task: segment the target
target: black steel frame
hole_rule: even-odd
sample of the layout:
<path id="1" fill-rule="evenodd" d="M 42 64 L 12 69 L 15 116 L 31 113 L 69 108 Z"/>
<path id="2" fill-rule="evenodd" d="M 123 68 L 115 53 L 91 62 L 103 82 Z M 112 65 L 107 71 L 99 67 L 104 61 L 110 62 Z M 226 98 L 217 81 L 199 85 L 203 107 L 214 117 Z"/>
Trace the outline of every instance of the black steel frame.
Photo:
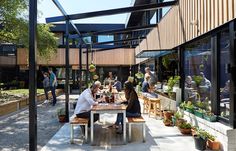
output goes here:
<path id="1" fill-rule="evenodd" d="M 236 19 L 233 19 L 235 20 L 229 23 L 230 41 L 230 65 L 231 63 L 230 71 L 231 75 L 230 80 L 231 80 L 230 89 L 231 93 L 230 94 L 230 121 L 229 119 L 230 125 L 234 128 L 236 128 L 236 50 Z"/>
<path id="2" fill-rule="evenodd" d="M 36 37 L 37 25 L 37 0 L 30 0 L 29 3 L 29 150 L 32 151 L 36 151 L 37 149 L 37 102 L 37 67 L 36 69 L 37 61 L 36 56 L 37 56 L 36 52 L 37 48 L 37 41 Z"/>
<path id="3" fill-rule="evenodd" d="M 100 11 L 92 12 L 83 13 L 79 14 L 75 14 L 63 16 L 58 16 L 54 17 L 46 18 L 46 22 L 48 23 L 55 22 L 65 21 L 69 19 L 69 20 L 86 19 L 84 18 L 98 17 L 112 15 L 124 13 L 138 12 L 142 11 L 146 11 L 159 9 L 165 7 L 172 6 L 177 4 L 177 0 L 173 0 L 175 1 L 172 1 L 160 3 L 142 5 L 138 6 L 128 7 L 113 9 Z"/>

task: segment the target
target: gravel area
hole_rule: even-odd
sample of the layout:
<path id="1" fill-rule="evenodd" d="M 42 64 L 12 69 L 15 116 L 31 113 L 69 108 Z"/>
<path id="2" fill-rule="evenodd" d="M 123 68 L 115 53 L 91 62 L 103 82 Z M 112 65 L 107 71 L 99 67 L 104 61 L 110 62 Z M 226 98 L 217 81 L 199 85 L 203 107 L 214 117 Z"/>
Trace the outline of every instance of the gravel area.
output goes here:
<path id="1" fill-rule="evenodd" d="M 29 150 L 29 113 L 27 108 L 23 110 L 4 117 L 0 117 L 0 139 L 1 137 L 0 146 L 0 150 L 3 151 L 22 151 Z M 37 145 L 38 150 L 42 150 L 41 149 L 54 135 L 63 125 L 63 123 L 58 122 L 58 119 L 56 113 L 57 109 L 64 106 L 64 101 L 58 101 L 56 105 L 54 106 L 53 106 L 49 104 L 38 104 L 37 107 L 37 120 L 38 118 L 37 127 L 38 130 L 37 135 L 38 135 L 37 140 Z"/>

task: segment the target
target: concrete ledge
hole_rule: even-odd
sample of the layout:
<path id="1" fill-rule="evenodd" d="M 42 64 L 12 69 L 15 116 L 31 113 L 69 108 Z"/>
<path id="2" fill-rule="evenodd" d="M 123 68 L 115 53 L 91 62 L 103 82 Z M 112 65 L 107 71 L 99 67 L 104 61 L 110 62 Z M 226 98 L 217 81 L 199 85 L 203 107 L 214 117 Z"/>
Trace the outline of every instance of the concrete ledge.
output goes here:
<path id="1" fill-rule="evenodd" d="M 199 128 L 203 129 L 215 136 L 216 136 L 217 140 L 219 140 L 221 143 L 221 150 L 228 151 L 232 150 L 236 150 L 236 130 L 230 127 L 218 122 L 210 122 L 204 119 L 198 117 L 193 114 L 189 113 L 190 112 L 183 111 L 184 115 L 184 119 L 185 119 L 189 122 L 194 126 L 199 126 Z"/>

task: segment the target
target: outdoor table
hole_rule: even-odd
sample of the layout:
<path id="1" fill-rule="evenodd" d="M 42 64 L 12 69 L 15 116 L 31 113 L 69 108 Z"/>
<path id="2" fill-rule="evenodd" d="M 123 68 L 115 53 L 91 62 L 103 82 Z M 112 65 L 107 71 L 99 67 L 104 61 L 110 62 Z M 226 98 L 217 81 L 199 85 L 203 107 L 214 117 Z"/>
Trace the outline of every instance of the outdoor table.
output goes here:
<path id="1" fill-rule="evenodd" d="M 101 103 L 99 104 L 95 106 L 94 105 L 92 109 L 91 110 L 91 121 L 90 119 L 91 123 L 91 143 L 93 146 L 94 130 L 94 114 L 110 113 L 111 114 L 123 113 L 123 140 L 125 145 L 126 143 L 126 106 L 124 105 L 120 105 L 113 103 Z"/>

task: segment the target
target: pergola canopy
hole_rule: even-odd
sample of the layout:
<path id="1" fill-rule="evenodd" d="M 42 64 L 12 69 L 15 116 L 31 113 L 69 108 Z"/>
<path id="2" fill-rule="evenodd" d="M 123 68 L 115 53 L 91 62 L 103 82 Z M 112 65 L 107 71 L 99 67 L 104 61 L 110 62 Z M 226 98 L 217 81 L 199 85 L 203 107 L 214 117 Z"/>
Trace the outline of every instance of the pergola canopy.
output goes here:
<path id="1" fill-rule="evenodd" d="M 137 54 L 136 57 L 137 58 L 156 58 L 169 54 L 173 53 L 175 50 L 171 50 L 165 49 L 167 50 L 144 50 Z"/>

